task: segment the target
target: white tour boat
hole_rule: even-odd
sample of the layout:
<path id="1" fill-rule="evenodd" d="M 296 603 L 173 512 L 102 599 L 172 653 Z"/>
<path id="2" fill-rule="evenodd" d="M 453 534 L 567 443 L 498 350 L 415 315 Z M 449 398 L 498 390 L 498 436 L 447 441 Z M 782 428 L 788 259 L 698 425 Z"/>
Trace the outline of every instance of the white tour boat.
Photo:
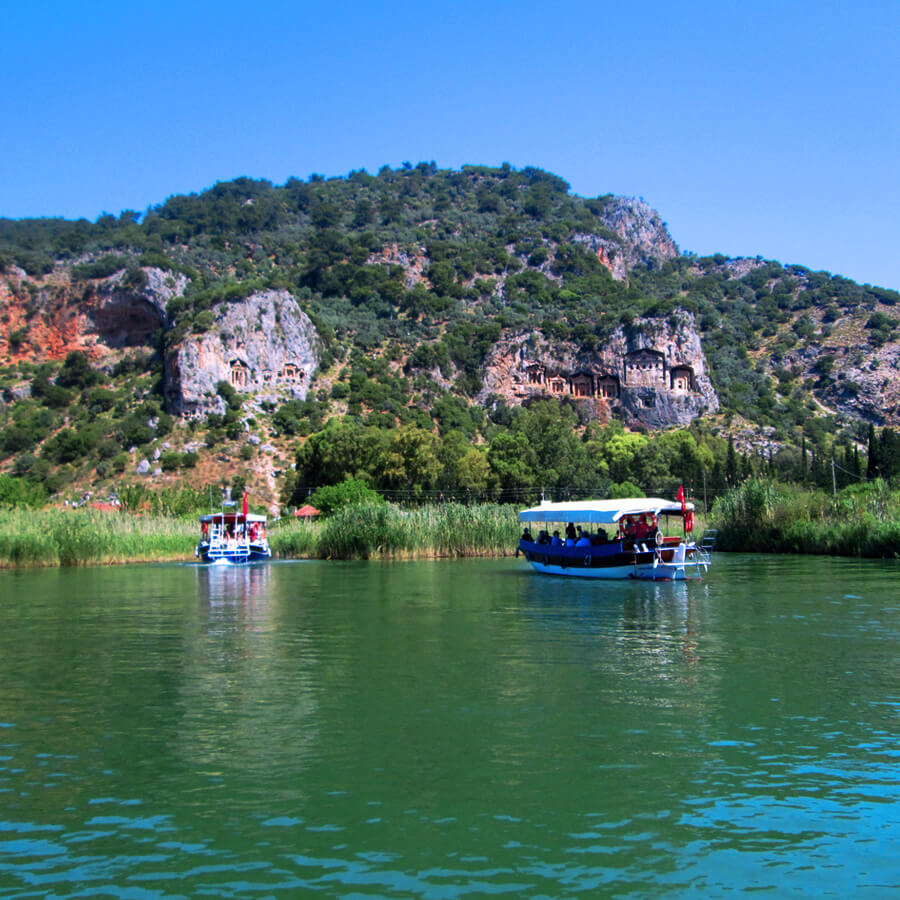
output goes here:
<path id="1" fill-rule="evenodd" d="M 698 577 L 708 569 L 715 533 L 707 531 L 699 543 L 692 539 L 694 505 L 680 500 L 673 501 L 657 498 L 632 498 L 628 499 L 561 502 L 543 502 L 538 506 L 520 512 L 518 520 L 526 526 L 516 554 L 523 554 L 536 571 L 547 574 L 606 579 L 628 578 L 674 580 Z M 682 534 L 667 535 L 661 525 L 664 519 L 676 518 L 680 520 Z"/>
<path id="2" fill-rule="evenodd" d="M 267 538 L 267 516 L 248 513 L 247 498 L 245 494 L 241 511 L 237 510 L 235 501 L 225 500 L 220 511 L 200 517 L 201 534 L 200 541 L 195 550 L 195 556 L 205 563 L 237 564 L 263 561 L 272 557 Z"/>

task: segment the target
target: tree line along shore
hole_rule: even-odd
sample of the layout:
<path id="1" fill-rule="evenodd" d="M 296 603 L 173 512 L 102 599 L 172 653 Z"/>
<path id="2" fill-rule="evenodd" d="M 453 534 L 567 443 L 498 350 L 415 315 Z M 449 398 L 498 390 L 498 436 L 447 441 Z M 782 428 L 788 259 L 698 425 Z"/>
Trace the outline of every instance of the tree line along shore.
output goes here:
<path id="1" fill-rule="evenodd" d="M 754 477 L 717 498 L 709 511 L 697 514 L 696 535 L 708 527 L 718 530 L 717 550 L 729 551 L 820 554 L 895 559 L 900 553 L 900 491 L 880 479 L 831 493 Z M 444 503 L 408 507 L 385 502 L 348 504 L 317 521 L 280 520 L 269 530 L 270 545 L 276 558 L 404 560 L 409 559 L 507 556 L 515 552 L 520 532 L 517 517 L 519 507 L 513 505 Z M 196 518 L 183 515 L 111 513 L 85 507 L 77 509 L 0 509 L 0 567 L 100 565 L 133 562 L 191 561 L 197 538 Z"/>

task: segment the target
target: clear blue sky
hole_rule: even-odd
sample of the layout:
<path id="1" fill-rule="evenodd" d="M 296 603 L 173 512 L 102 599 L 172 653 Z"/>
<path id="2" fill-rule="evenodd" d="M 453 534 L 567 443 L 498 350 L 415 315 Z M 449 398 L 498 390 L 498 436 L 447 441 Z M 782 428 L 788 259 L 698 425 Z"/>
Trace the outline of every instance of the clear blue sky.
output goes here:
<path id="1" fill-rule="evenodd" d="M 696 2 L 457 2 L 452 4 L 263 0 L 171 3 L 37 0 L 6 6 L 3 17 L 3 61 L 0 67 L 0 216 L 97 217 L 102 211 L 143 210 L 175 193 L 200 191 L 219 181 L 247 174 L 282 183 L 290 176 L 343 175 L 354 169 L 433 160 L 442 168 L 468 163 L 541 167 L 565 178 L 579 195 L 639 195 L 659 211 L 682 250 L 773 258 L 900 290 L 900 153 L 900 4 L 897 0 Z"/>

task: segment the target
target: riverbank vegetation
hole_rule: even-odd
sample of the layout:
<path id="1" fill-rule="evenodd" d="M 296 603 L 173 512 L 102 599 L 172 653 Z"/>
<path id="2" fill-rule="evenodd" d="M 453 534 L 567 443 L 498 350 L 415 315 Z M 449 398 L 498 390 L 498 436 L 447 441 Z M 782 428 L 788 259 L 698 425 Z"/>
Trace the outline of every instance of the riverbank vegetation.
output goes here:
<path id="1" fill-rule="evenodd" d="M 516 507 L 493 504 L 466 506 L 454 503 L 405 509 L 392 503 L 348 505 L 321 521 L 282 521 L 270 529 L 270 544 L 275 558 L 372 559 L 400 559 L 475 556 L 501 556 L 514 552 L 518 537 Z M 0 567 L 97 565 L 149 561 L 192 561 L 197 537 L 195 521 L 183 518 L 107 513 L 88 509 L 0 510 Z"/>
<path id="2" fill-rule="evenodd" d="M 754 478 L 729 491 L 717 500 L 711 512 L 711 525 L 718 529 L 717 549 L 738 551 L 853 556 L 883 558 L 900 558 L 900 492 L 881 479 L 830 493 L 764 479 Z"/>
<path id="3" fill-rule="evenodd" d="M 718 530 L 717 550 L 730 551 L 817 554 L 885 558 L 900 558 L 900 492 L 881 479 L 833 492 L 754 477 L 721 495 L 706 514 L 699 505 L 695 535 L 700 535 L 706 526 Z M 281 520 L 271 526 L 269 536 L 274 558 L 363 559 L 391 560 L 511 555 L 515 550 L 519 536 L 518 505 L 487 503 L 469 505 L 453 502 L 406 506 L 382 501 L 344 504 L 319 520 Z M 0 567 L 97 565 L 149 561 L 192 561 L 197 535 L 194 517 L 103 512 L 85 507 L 78 509 L 0 509 Z"/>
<path id="4" fill-rule="evenodd" d="M 442 557 L 502 556 L 514 552 L 519 536 L 516 506 L 495 504 L 480 504 L 468 506 L 459 503 L 433 504 L 410 508 L 388 503 L 346 506 L 321 522 L 290 524 L 286 527 L 273 530 L 270 539 L 273 552 L 279 556 L 302 556 L 343 559 L 402 559 Z"/>
<path id="5" fill-rule="evenodd" d="M 192 559 L 196 533 L 195 523 L 179 518 L 130 515 L 126 513 L 107 513 L 88 508 L 70 509 L 0 510 L 0 566 L 67 566 Z"/>

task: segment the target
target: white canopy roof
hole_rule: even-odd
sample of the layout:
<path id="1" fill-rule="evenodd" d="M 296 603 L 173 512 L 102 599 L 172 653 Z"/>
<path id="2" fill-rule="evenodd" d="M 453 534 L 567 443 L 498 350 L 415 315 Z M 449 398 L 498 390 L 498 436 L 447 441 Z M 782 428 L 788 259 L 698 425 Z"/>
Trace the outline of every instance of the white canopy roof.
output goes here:
<path id="1" fill-rule="evenodd" d="M 205 522 L 220 521 L 224 520 L 230 522 L 234 520 L 245 520 L 243 512 L 231 510 L 223 513 L 221 512 L 203 515 L 199 517 L 200 523 Z M 265 523 L 267 518 L 265 515 L 249 513 L 246 517 L 246 522 L 251 523 Z"/>
<path id="2" fill-rule="evenodd" d="M 614 524 L 624 517 L 651 513 L 657 516 L 661 514 L 681 515 L 682 507 L 679 501 L 656 498 L 627 498 L 611 500 L 590 500 L 554 503 L 545 501 L 538 506 L 520 512 L 518 518 L 520 522 L 574 522 L 604 524 Z M 686 502 L 686 510 L 693 510 L 695 505 Z"/>

